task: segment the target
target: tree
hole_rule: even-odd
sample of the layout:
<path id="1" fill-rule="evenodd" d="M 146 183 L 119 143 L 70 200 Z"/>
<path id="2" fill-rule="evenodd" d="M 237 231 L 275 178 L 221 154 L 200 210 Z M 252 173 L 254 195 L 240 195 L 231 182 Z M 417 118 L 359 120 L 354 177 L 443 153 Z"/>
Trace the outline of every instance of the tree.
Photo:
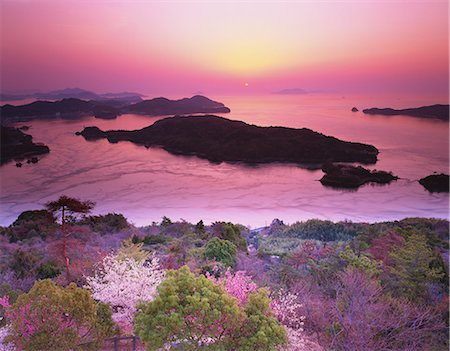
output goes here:
<path id="1" fill-rule="evenodd" d="M 370 276 L 375 276 L 382 272 L 381 267 L 382 267 L 382 263 L 373 259 L 362 253 L 357 254 L 350 246 L 346 246 L 345 250 L 340 252 L 339 257 L 345 261 L 350 267 L 361 270 Z"/>
<path id="2" fill-rule="evenodd" d="M 231 242 L 227 240 L 222 240 L 216 237 L 215 237 L 209 241 L 205 247 L 203 253 L 203 259 L 212 259 L 221 262 L 225 265 L 230 267 L 234 266 L 236 258 L 236 246 Z"/>
<path id="3" fill-rule="evenodd" d="M 303 315 L 302 310 L 303 305 L 298 302 L 299 296 L 296 294 L 281 289 L 274 297 L 270 306 L 278 320 L 285 328 L 288 341 L 287 348 L 281 348 L 282 351 L 297 351 L 304 350 L 304 337 L 303 328 L 306 317 Z"/>
<path id="4" fill-rule="evenodd" d="M 423 301 L 427 296 L 428 284 L 440 280 L 445 274 L 440 266 L 434 267 L 435 255 L 427 243 L 427 238 L 423 235 L 416 233 L 412 233 L 406 240 L 403 246 L 391 253 L 391 258 L 393 262 L 393 266 L 390 271 L 394 276 L 395 295 L 404 296 L 413 301 Z"/>
<path id="5" fill-rule="evenodd" d="M 9 328 L 9 335 L 6 340 L 12 342 L 17 349 L 32 350 L 65 350 L 77 348 L 78 344 L 84 341 L 100 340 L 113 332 L 111 315 L 106 306 L 97 304 L 88 291 L 78 287 L 73 283 L 64 288 L 57 285 L 50 280 L 42 280 L 36 282 L 33 287 L 28 293 L 20 295 L 15 303 L 9 307 L 6 301 L 0 301 L 7 311 L 6 315 L 10 323 Z"/>
<path id="6" fill-rule="evenodd" d="M 224 240 L 227 240 L 233 243 L 238 249 L 243 250 L 247 250 L 247 244 L 246 240 L 242 235 L 238 225 L 235 225 L 231 223 L 221 222 L 215 222 L 212 226 L 214 233 Z"/>
<path id="7" fill-rule="evenodd" d="M 379 282 L 369 277 L 364 271 L 348 268 L 343 272 L 338 273 L 339 280 L 336 286 L 336 293 L 330 304 L 324 303 L 327 309 L 323 311 L 328 319 L 327 334 L 327 349 L 351 351 L 404 350 L 412 351 L 417 350 L 436 350 L 441 348 L 435 346 L 441 342 L 442 332 L 445 328 L 437 313 L 430 308 L 416 305 L 403 299 L 398 299 L 385 296 Z"/>
<path id="8" fill-rule="evenodd" d="M 105 257 L 99 267 L 94 276 L 86 278 L 87 283 L 86 288 L 92 291 L 92 296 L 96 299 L 110 305 L 113 311 L 112 319 L 120 326 L 122 333 L 128 334 L 132 332 L 132 324 L 138 302 L 147 302 L 152 301 L 156 293 L 156 289 L 165 277 L 164 271 L 160 269 L 158 259 L 154 257 L 147 263 L 148 252 L 145 256 L 139 251 L 143 251 L 138 244 L 131 246 L 127 244 L 116 254 L 111 254 Z"/>
<path id="9" fill-rule="evenodd" d="M 203 221 L 204 220 L 200 220 L 195 226 L 195 233 L 200 236 L 204 236 L 205 234 L 205 227 Z"/>
<path id="10" fill-rule="evenodd" d="M 196 278 L 185 265 L 177 271 L 168 271 L 168 276 L 158 289 L 158 294 L 154 301 L 149 303 L 140 305 L 135 320 L 135 332 L 147 346 L 147 350 L 156 350 L 170 343 L 180 343 L 187 350 L 197 350 L 207 347 L 207 343 L 216 344 L 220 343 L 229 330 L 235 330 L 239 316 L 239 311 L 235 300 L 225 292 L 222 288 L 203 276 Z"/>
<path id="11" fill-rule="evenodd" d="M 236 298 L 238 302 L 238 306 L 244 305 L 248 300 L 249 294 L 257 290 L 258 288 L 256 284 L 252 281 L 251 277 L 247 275 L 245 271 L 238 271 L 234 273 L 228 268 L 223 277 L 217 278 L 213 275 L 209 274 L 205 275 L 214 282 L 222 286 L 228 294 Z"/>
<path id="12" fill-rule="evenodd" d="M 239 350 L 243 351 L 256 350 L 266 351 L 275 350 L 276 346 L 285 342 L 285 332 L 273 315 L 269 306 L 270 302 L 266 290 L 262 289 L 251 292 L 245 304 L 238 306 L 238 301 L 235 297 L 231 296 L 218 284 L 202 275 L 195 277 L 186 266 L 176 271 L 169 271 L 168 278 L 158 287 L 158 294 L 154 301 L 140 305 L 135 320 L 135 332 L 147 346 L 147 350 L 155 350 L 176 343 L 184 350 Z"/>
<path id="13" fill-rule="evenodd" d="M 67 220 L 78 214 L 85 214 L 90 212 L 94 206 L 94 203 L 91 201 L 82 201 L 78 199 L 69 197 L 62 195 L 58 200 L 49 202 L 46 204 L 47 210 L 55 214 L 60 216 L 61 220 L 61 228 L 63 236 L 63 256 L 65 261 L 67 281 L 70 282 L 70 266 L 69 257 L 67 251 L 67 240 L 70 235 Z"/>

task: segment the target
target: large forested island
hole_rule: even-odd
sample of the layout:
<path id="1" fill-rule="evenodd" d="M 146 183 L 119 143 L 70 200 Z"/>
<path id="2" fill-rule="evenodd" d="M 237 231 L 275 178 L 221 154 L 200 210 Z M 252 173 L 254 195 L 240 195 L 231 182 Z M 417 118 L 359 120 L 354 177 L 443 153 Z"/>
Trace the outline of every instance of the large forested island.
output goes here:
<path id="1" fill-rule="evenodd" d="M 79 133 L 88 140 L 106 138 L 112 143 L 123 141 L 128 141 L 148 147 L 159 146 L 174 154 L 193 155 L 215 162 L 225 161 L 230 162 L 261 163 L 280 162 L 303 163 L 347 162 L 376 163 L 378 151 L 374 146 L 360 143 L 342 141 L 336 138 L 318 133 L 306 128 L 298 129 L 282 127 L 261 127 L 212 115 L 203 116 L 178 116 L 162 119 L 150 126 L 140 130 L 128 131 L 123 130 L 103 131 L 96 127 L 87 127 Z"/>
<path id="2" fill-rule="evenodd" d="M 387 108 L 374 108 L 364 109 L 363 113 L 367 114 L 378 115 L 392 116 L 397 115 L 403 115 L 430 119 L 439 119 L 445 121 L 449 121 L 449 105 L 435 104 L 436 105 L 418 107 L 418 108 L 397 109 Z"/>
<path id="3" fill-rule="evenodd" d="M 56 101 L 37 101 L 25 105 L 15 106 L 7 104 L 1 107 L 0 111 L 3 121 L 7 121 L 28 120 L 36 118 L 77 118 L 91 115 L 101 118 L 114 118 L 121 114 L 127 113 L 131 113 L 156 116 L 156 115 L 192 114 L 193 113 L 227 113 L 231 110 L 222 103 L 214 101 L 206 97 L 198 95 L 189 98 L 185 98 L 178 100 L 170 100 L 162 97 L 130 104 L 130 96 L 117 95 L 119 96 L 112 95 L 110 99 L 92 100 L 84 100 L 76 98 L 66 98 Z"/>

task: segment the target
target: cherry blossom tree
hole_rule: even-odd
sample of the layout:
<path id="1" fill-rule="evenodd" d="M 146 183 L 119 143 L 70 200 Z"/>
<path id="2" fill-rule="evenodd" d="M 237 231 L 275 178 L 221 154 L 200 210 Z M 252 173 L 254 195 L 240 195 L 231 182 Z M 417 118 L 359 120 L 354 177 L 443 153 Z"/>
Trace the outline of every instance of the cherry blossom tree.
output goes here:
<path id="1" fill-rule="evenodd" d="M 251 277 L 247 275 L 245 271 L 238 271 L 233 273 L 229 268 L 221 278 L 215 278 L 214 275 L 207 274 L 207 277 L 216 283 L 223 286 L 226 292 L 230 295 L 238 299 L 238 306 L 242 306 L 247 302 L 249 294 L 258 289 L 258 286 L 252 281 Z"/>
<path id="2" fill-rule="evenodd" d="M 301 310 L 303 306 L 298 302 L 299 298 L 297 294 L 281 289 L 275 296 L 271 304 L 272 310 L 279 321 L 285 328 L 288 341 L 288 345 L 279 347 L 279 351 L 298 351 L 305 350 L 304 335 L 303 331 L 304 322 L 306 317 L 303 315 Z"/>
<path id="3" fill-rule="evenodd" d="M 137 302 L 149 302 L 153 300 L 157 292 L 157 288 L 165 277 L 165 272 L 160 268 L 158 258 L 154 257 L 148 260 L 135 258 L 124 255 L 122 250 L 117 254 L 110 254 L 105 257 L 101 263 L 99 268 L 92 277 L 86 277 L 87 285 L 85 287 L 92 291 L 92 296 L 98 300 L 110 304 L 113 311 L 113 320 L 120 326 L 122 333 L 127 334 L 132 333 L 132 325 Z"/>

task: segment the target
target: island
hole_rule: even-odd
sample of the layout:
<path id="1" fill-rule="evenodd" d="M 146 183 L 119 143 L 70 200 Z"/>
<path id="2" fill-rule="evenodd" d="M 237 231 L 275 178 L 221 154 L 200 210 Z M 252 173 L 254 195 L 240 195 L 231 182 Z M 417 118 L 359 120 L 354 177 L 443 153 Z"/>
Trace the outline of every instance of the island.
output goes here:
<path id="1" fill-rule="evenodd" d="M 121 114 L 130 113 L 156 116 L 157 115 L 167 115 L 201 113 L 227 113 L 231 110 L 222 103 L 211 100 L 206 97 L 197 95 L 190 98 L 186 98 L 178 100 L 171 100 L 164 98 L 157 98 L 136 103 L 129 104 L 125 92 L 122 99 L 96 100 L 85 100 L 74 98 L 67 98 L 57 101 L 37 101 L 25 105 L 15 106 L 8 104 L 1 107 L 0 112 L 3 120 L 12 121 L 25 121 L 37 118 L 64 118 L 72 119 L 87 116 L 94 116 L 98 118 L 105 118 L 109 119 L 114 118 Z"/>
<path id="2" fill-rule="evenodd" d="M 449 122 L 449 105 L 435 104 L 436 105 L 418 107 L 418 108 L 397 109 L 387 108 L 376 108 L 364 109 L 363 113 L 367 114 L 376 115 L 392 116 L 397 115 L 401 115 L 410 116 L 429 119 L 437 119 Z"/>
<path id="3" fill-rule="evenodd" d="M 124 92 L 112 93 L 98 94 L 88 90 L 77 88 L 67 88 L 48 92 L 39 92 L 27 94 L 6 94 L 0 93 L 0 99 L 13 101 L 16 100 L 20 100 L 28 98 L 34 98 L 40 100 L 59 100 L 67 98 L 75 98 L 85 100 L 117 100 L 126 101 L 129 103 L 135 103 L 143 100 L 144 95 L 133 92 Z"/>
<path id="4" fill-rule="evenodd" d="M 287 89 L 283 89 L 278 91 L 273 92 L 273 94 L 284 95 L 304 95 L 310 93 L 306 90 L 301 88 L 291 88 Z"/>
<path id="5" fill-rule="evenodd" d="M 105 138 L 110 142 L 128 141 L 147 147 L 161 147 L 171 153 L 183 155 L 193 155 L 214 162 L 242 162 L 250 164 L 278 162 L 282 163 L 313 164 L 323 164 L 329 162 L 356 162 L 372 164 L 377 161 L 378 150 L 374 146 L 360 143 L 348 142 L 304 128 L 300 129 L 281 127 L 262 127 L 248 124 L 244 122 L 211 115 L 199 116 L 178 116 L 162 119 L 149 126 L 139 130 L 129 131 L 121 130 L 103 131 L 96 127 L 87 127 L 77 134 L 82 136 L 87 140 L 94 140 Z"/>
<path id="6" fill-rule="evenodd" d="M 419 180 L 419 183 L 423 186 L 430 192 L 449 192 L 449 175 L 441 173 L 442 174 L 436 174 L 430 175 Z"/>
<path id="7" fill-rule="evenodd" d="M 1 141 L 0 164 L 4 164 L 13 160 L 22 160 L 29 157 L 49 153 L 50 149 L 46 145 L 38 143 L 33 143 L 32 136 L 24 133 L 17 128 L 0 125 L 1 137 Z M 31 162 L 35 163 L 39 160 L 33 157 Z"/>
<path id="8" fill-rule="evenodd" d="M 357 188 L 367 183 L 389 184 L 391 181 L 399 179 L 390 172 L 380 171 L 371 171 L 360 166 L 327 164 L 322 167 L 322 171 L 326 174 L 320 179 L 321 185 L 337 188 L 350 188 L 352 189 Z"/>
<path id="9" fill-rule="evenodd" d="M 196 95 L 190 98 L 185 98 L 178 100 L 171 100 L 161 97 L 136 103 L 123 108 L 123 112 L 156 116 L 157 115 L 172 115 L 181 114 L 204 113 L 229 113 L 231 110 L 222 103 L 214 101 L 206 97 L 200 95 Z"/>

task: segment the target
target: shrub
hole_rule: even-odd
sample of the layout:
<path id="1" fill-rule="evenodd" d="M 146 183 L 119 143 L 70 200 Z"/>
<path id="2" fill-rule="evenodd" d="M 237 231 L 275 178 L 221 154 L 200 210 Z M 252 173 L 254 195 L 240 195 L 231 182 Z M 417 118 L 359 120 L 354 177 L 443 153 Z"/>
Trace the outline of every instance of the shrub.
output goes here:
<path id="1" fill-rule="evenodd" d="M 147 245 L 164 244 L 168 242 L 170 238 L 164 235 L 158 234 L 154 235 L 146 235 L 143 240 L 143 243 Z"/>
<path id="2" fill-rule="evenodd" d="M 248 301 L 240 308 L 237 303 L 237 299 L 231 296 L 220 286 L 203 276 L 195 277 L 186 266 L 176 271 L 170 271 L 167 278 L 158 289 L 158 295 L 155 300 L 147 304 L 142 304 L 135 320 L 135 332 L 146 345 L 148 350 L 155 350 L 175 344 L 183 350 L 237 350 L 248 351 L 253 350 L 270 351 L 286 341 L 284 330 L 274 317 L 269 307 L 270 300 L 267 295 L 267 291 L 263 289 L 248 294 Z"/>
<path id="3" fill-rule="evenodd" d="M 45 239 L 49 235 L 55 232 L 57 228 L 56 220 L 52 213 L 46 210 L 32 210 L 23 212 L 22 212 L 9 228 L 9 230 L 5 233 L 8 235 L 11 242 L 21 241 L 27 239 L 37 236 Z"/>
<path id="4" fill-rule="evenodd" d="M 33 287 L 28 293 L 20 295 L 15 303 L 10 307 L 4 300 L 2 305 L 7 307 L 7 316 L 10 322 L 9 340 L 19 349 L 34 350 L 63 350 L 74 349 L 83 341 L 100 340 L 111 331 L 111 319 L 103 305 L 99 310 L 96 303 L 87 290 L 76 287 L 73 283 L 65 288 L 58 286 L 50 280 L 42 280 L 36 282 Z"/>
<path id="5" fill-rule="evenodd" d="M 204 249 L 203 254 L 203 259 L 210 259 L 218 261 L 222 263 L 227 266 L 234 266 L 236 258 L 236 246 L 231 242 L 227 240 L 222 240 L 216 237 L 208 242 Z"/>
<path id="6" fill-rule="evenodd" d="M 111 213 L 105 214 L 107 215 L 88 216 L 84 218 L 80 221 L 80 224 L 84 224 L 89 226 L 93 231 L 101 234 L 114 233 L 118 232 L 129 227 L 130 226 L 125 217 L 121 214 Z"/>

